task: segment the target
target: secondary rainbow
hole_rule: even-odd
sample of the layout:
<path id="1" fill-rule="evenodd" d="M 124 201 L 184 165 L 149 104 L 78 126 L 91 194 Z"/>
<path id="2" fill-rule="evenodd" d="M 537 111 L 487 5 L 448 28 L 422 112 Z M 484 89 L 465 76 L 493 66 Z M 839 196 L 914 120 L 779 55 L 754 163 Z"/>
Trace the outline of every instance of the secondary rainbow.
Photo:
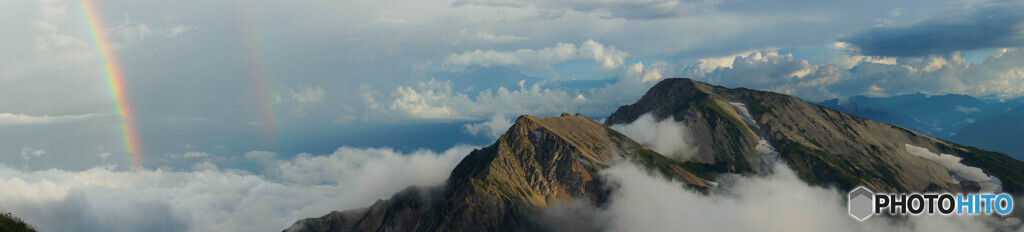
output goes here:
<path id="1" fill-rule="evenodd" d="M 259 29 L 262 24 L 257 14 L 262 13 L 257 11 L 255 2 L 249 1 L 239 2 L 238 22 L 240 23 L 239 27 L 242 31 L 241 40 L 246 52 L 244 58 L 249 74 L 251 92 L 255 106 L 256 125 L 260 127 L 264 149 L 275 149 L 279 142 L 277 135 L 278 124 L 277 111 L 275 107 L 275 97 L 271 87 L 273 86 L 273 73 L 269 70 L 271 62 L 261 38 L 265 38 Z"/>
<path id="2" fill-rule="evenodd" d="M 136 128 L 136 119 L 132 109 L 121 68 L 114 53 L 111 42 L 104 28 L 104 24 L 100 14 L 97 9 L 93 0 L 82 0 L 80 4 L 87 26 L 92 36 L 94 46 L 100 55 L 102 60 L 104 73 L 109 84 L 109 89 L 113 98 L 117 114 L 123 118 L 122 124 L 123 142 L 125 151 L 130 154 L 130 159 L 134 168 L 141 168 L 143 161 L 143 154 Z"/>

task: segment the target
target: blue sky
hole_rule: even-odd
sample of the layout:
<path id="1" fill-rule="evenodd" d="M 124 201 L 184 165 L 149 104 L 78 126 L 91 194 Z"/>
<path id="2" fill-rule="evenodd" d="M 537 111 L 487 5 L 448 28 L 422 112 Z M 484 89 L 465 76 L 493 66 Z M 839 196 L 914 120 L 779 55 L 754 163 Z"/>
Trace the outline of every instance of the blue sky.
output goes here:
<path id="1" fill-rule="evenodd" d="M 660 79 L 683 76 L 719 85 L 775 91 L 815 101 L 859 95 L 888 96 L 912 93 L 940 94 L 955 93 L 990 98 L 1024 97 L 1024 6 L 1019 1 L 875 0 L 860 1 L 632 0 L 567 1 L 439 0 L 415 1 L 205 1 L 105 0 L 95 1 L 124 72 L 145 161 L 135 173 L 172 172 L 187 179 L 206 171 L 236 178 L 258 177 L 262 184 L 298 188 L 283 167 L 296 167 L 316 158 L 374 153 L 378 147 L 404 157 L 420 152 L 441 153 L 490 144 L 518 114 L 553 115 L 566 111 L 601 119 L 621 105 L 632 103 Z M 17 179 L 37 188 L 48 177 L 133 173 L 120 128 L 124 119 L 115 112 L 109 87 L 100 70 L 104 62 L 94 49 L 78 0 L 0 1 L 0 101 L 0 164 L 14 177 L 0 181 L 0 186 Z M 76 189 L 83 186 L 67 183 L 55 200 L 82 193 L 84 201 L 102 198 Z M 320 212 L 296 210 L 274 214 L 280 224 Z M 183 216 L 183 223 L 198 228 L 234 228 Z M 0 203 L 21 200 L 18 196 L 0 194 Z M 395 189 L 391 185 L 374 191 L 386 195 Z M 265 120 L 264 106 L 272 110 L 272 121 Z M 335 208 L 362 204 L 343 200 Z M 257 74 L 266 80 L 264 87 L 255 82 Z M 398 158 L 387 162 L 415 162 Z M 403 181 L 393 186 L 421 183 Z"/>

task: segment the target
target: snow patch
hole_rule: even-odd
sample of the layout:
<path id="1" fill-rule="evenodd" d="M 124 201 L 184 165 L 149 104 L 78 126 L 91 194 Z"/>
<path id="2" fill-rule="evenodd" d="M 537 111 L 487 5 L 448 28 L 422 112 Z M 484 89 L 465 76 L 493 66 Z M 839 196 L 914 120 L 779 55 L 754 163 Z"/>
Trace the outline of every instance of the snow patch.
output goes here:
<path id="1" fill-rule="evenodd" d="M 759 144 L 755 147 L 760 156 L 761 160 L 762 170 L 766 173 L 771 173 L 773 167 L 776 160 L 778 159 L 779 155 L 778 151 L 766 140 L 760 137 Z"/>
<path id="2" fill-rule="evenodd" d="M 951 178 L 955 181 L 965 180 L 977 182 L 981 185 L 981 192 L 988 193 L 997 193 L 1002 191 L 1001 181 L 998 178 L 986 175 L 982 169 L 965 165 L 960 162 L 963 158 L 947 154 L 938 154 L 930 152 L 928 149 L 909 144 L 905 144 L 907 151 L 914 155 L 937 163 L 946 168 L 951 173 Z"/>
<path id="3" fill-rule="evenodd" d="M 754 127 L 758 129 L 760 128 L 757 122 L 753 119 L 751 113 L 750 115 L 749 111 L 745 105 L 746 104 L 735 102 L 731 102 L 728 104 L 732 105 L 744 122 L 745 122 L 750 126 Z"/>
<path id="4" fill-rule="evenodd" d="M 530 132 L 532 136 L 531 136 L 530 140 L 535 144 L 539 143 L 539 142 L 542 137 L 543 133 L 540 131 L 532 131 Z"/>
<path id="5" fill-rule="evenodd" d="M 766 173 L 771 173 L 775 162 L 779 156 L 778 152 L 768 141 L 763 138 L 759 137 L 759 142 L 756 148 L 757 151 L 760 156 L 761 160 L 762 171 Z M 753 118 L 745 104 L 737 102 L 730 102 L 729 104 L 734 107 L 735 110 L 741 118 L 747 125 L 757 129 L 761 129 L 759 125 Z"/>

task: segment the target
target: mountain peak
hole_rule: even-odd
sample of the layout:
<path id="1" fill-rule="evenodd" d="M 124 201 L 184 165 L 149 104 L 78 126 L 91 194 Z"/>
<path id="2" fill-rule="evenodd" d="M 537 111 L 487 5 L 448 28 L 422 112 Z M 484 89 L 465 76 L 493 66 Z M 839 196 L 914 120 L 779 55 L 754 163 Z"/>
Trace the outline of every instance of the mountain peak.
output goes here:
<path id="1" fill-rule="evenodd" d="M 527 217 L 558 202 L 583 202 L 594 205 L 604 204 L 612 187 L 598 172 L 618 162 L 632 162 L 655 173 L 677 180 L 697 189 L 707 189 L 707 181 L 691 173 L 681 162 L 669 159 L 649 149 L 627 137 L 583 115 L 564 113 L 556 117 L 537 117 L 523 114 L 493 145 L 472 152 L 455 167 L 446 185 L 427 189 L 411 188 L 394 195 L 391 199 L 380 201 L 366 209 L 332 213 L 324 217 L 307 219 L 296 223 L 290 230 L 299 231 L 361 230 L 446 231 L 489 231 L 510 229 L 535 230 Z M 424 199 L 421 195 L 436 196 Z"/>
<path id="2" fill-rule="evenodd" d="M 769 171 L 766 164 L 776 157 L 790 165 L 807 183 L 836 186 L 842 189 L 851 189 L 855 186 L 865 186 L 880 191 L 941 191 L 961 192 L 972 191 L 970 182 L 952 179 L 946 167 L 934 162 L 920 158 L 907 149 L 908 146 L 923 148 L 932 153 L 949 154 L 963 158 L 967 162 L 996 164 L 985 160 L 1013 160 L 1005 155 L 988 153 L 929 137 L 903 128 L 848 115 L 783 94 L 739 88 L 728 88 L 710 85 L 687 79 L 666 79 L 656 85 L 636 103 L 621 107 L 605 121 L 606 125 L 634 123 L 641 115 L 650 114 L 657 120 L 673 120 L 684 123 L 694 135 L 694 143 L 701 152 L 690 160 L 713 172 L 763 173 Z M 1015 179 L 1016 172 L 995 170 L 1010 170 L 1024 166 L 1021 162 L 1004 162 L 988 169 L 993 171 L 992 175 L 1001 179 Z M 1005 191 L 1022 191 L 1021 181 L 1004 181 Z"/>

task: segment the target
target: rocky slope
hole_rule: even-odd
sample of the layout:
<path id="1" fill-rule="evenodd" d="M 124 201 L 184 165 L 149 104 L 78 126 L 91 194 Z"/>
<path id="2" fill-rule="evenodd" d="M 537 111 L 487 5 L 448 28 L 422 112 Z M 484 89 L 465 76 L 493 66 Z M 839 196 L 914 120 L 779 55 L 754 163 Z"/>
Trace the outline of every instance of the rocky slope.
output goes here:
<path id="1" fill-rule="evenodd" d="M 602 180 L 598 172 L 614 163 L 628 160 L 641 165 L 652 171 L 680 181 L 695 189 L 707 189 L 707 181 L 688 171 L 685 164 L 671 160 L 639 144 L 627 137 L 584 116 L 564 114 L 558 117 L 539 118 L 531 116 L 520 116 L 514 125 L 491 146 L 471 152 L 454 170 L 444 186 L 429 188 L 410 187 L 387 200 L 381 200 L 367 208 L 331 213 L 319 218 L 312 218 L 299 221 L 286 231 L 533 231 L 545 229 L 531 220 L 531 215 L 557 202 L 582 202 L 601 206 L 612 187 Z"/>
<path id="2" fill-rule="evenodd" d="M 656 85 L 634 104 L 621 107 L 605 121 L 606 125 L 631 123 L 642 115 L 650 113 L 658 120 L 670 118 L 685 123 L 693 133 L 699 153 L 689 161 L 701 164 L 702 172 L 732 172 L 753 174 L 767 172 L 765 163 L 771 158 L 772 150 L 804 180 L 813 184 L 836 186 L 842 189 L 863 185 L 879 191 L 949 191 L 956 192 L 981 190 L 977 182 L 956 175 L 956 167 L 948 167 L 911 151 L 922 147 L 931 153 L 951 154 L 962 159 L 961 164 L 981 168 L 985 173 L 1002 181 L 1002 190 L 1018 194 L 1024 191 L 1024 164 L 1003 154 L 982 151 L 929 137 L 903 128 L 848 115 L 786 95 L 740 88 L 732 89 L 710 85 L 688 79 L 666 79 Z"/>

